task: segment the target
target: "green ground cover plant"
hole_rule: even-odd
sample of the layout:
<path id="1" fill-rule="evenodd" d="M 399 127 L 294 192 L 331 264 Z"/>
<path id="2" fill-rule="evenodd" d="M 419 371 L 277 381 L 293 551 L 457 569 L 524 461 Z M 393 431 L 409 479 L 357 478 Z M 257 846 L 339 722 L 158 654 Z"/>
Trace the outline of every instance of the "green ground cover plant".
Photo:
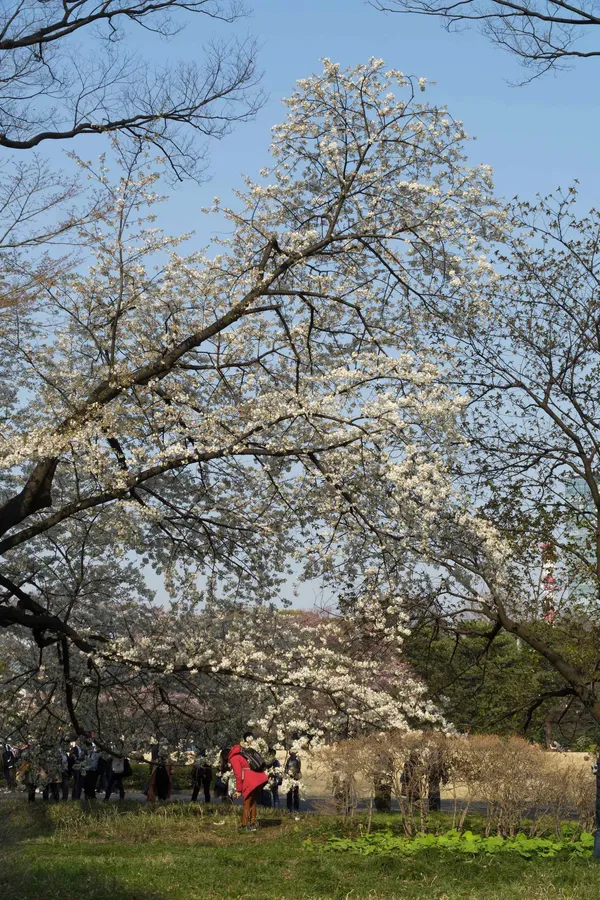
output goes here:
<path id="1" fill-rule="evenodd" d="M 538 837 L 530 837 L 522 832 L 508 839 L 498 835 L 484 837 L 469 830 L 462 832 L 452 829 L 443 834 L 421 833 L 411 838 L 395 835 L 390 831 L 363 834 L 357 837 L 345 837 L 331 836 L 320 847 L 309 838 L 305 844 L 308 850 L 318 849 L 337 852 L 353 852 L 365 855 L 376 854 L 397 854 L 413 855 L 426 850 L 434 850 L 450 853 L 472 856 L 494 856 L 500 853 L 516 853 L 527 860 L 534 857 L 551 858 L 560 854 L 591 858 L 593 849 L 594 839 L 592 834 L 584 832 L 575 840 L 566 838 L 562 840 Z"/>
<path id="2" fill-rule="evenodd" d="M 0 805 L 0 897 L 4 900 L 159 900 L 353 900 L 486 900 L 512 900 L 596 900 L 600 894 L 600 866 L 578 853 L 525 857 L 518 853 L 457 853 L 440 851 L 436 842 L 414 854 L 392 853 L 315 852 L 308 849 L 307 840 L 322 846 L 332 839 L 361 839 L 368 827 L 368 816 L 357 815 L 350 825 L 337 816 L 300 815 L 296 817 L 270 810 L 261 812 L 261 826 L 255 834 L 239 831 L 239 809 L 228 814 L 217 806 L 167 804 L 150 807 L 131 802 L 95 806 L 90 810 L 76 804 L 36 805 L 32 808 L 22 801 L 3 801 Z M 402 838 L 398 815 L 374 815 L 371 824 L 371 840 L 379 841 Z M 469 817 L 470 833 L 483 840 L 484 817 Z M 435 837 L 448 831 L 449 816 L 434 816 Z M 566 823 L 564 841 L 581 842 L 581 834 L 572 823 Z"/>

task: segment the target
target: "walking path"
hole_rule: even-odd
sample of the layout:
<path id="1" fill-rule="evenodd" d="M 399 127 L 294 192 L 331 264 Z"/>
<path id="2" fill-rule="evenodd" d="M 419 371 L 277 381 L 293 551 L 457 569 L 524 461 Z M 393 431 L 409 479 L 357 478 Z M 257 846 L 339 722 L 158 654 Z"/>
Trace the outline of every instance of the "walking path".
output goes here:
<path id="1" fill-rule="evenodd" d="M 300 811 L 305 812 L 323 813 L 335 811 L 335 806 L 331 797 L 314 795 L 301 800 Z M 11 791 L 0 789 L 0 800 L 26 800 L 26 794 L 21 791 Z M 189 791 L 174 791 L 168 803 L 191 803 Z M 126 800 L 131 801 L 148 803 L 146 796 L 140 792 L 126 792 Z M 482 802 L 472 802 L 469 808 L 470 812 L 486 814 L 486 804 Z M 452 800 L 442 799 L 441 808 L 443 812 L 452 813 L 454 805 Z M 361 811 L 367 811 L 369 807 L 368 801 L 360 799 L 357 809 Z M 118 794 L 112 796 L 108 802 L 112 804 L 119 802 Z M 399 807 L 397 800 L 392 800 L 392 811 L 397 811 Z M 41 791 L 37 791 L 36 802 L 42 802 Z M 104 803 L 100 792 L 97 797 L 97 803 Z M 282 811 L 285 811 L 285 798 L 283 798 Z M 197 800 L 198 805 L 204 805 L 204 801 Z M 216 803 L 212 806 L 216 809 L 220 804 Z M 241 800 L 234 803 L 241 806 Z M 69 803 L 74 802 L 69 799 Z M 85 803 L 85 799 L 80 802 Z"/>

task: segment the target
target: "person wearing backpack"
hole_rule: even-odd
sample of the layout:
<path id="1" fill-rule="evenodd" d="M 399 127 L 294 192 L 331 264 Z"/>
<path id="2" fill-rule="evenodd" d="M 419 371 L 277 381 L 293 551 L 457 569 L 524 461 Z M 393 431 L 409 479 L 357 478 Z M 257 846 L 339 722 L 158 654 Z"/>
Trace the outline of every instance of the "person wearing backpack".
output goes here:
<path id="1" fill-rule="evenodd" d="M 131 776 L 132 772 L 131 766 L 128 758 L 124 754 L 124 742 L 122 739 L 118 745 L 116 754 L 112 759 L 112 765 L 109 780 L 106 788 L 104 800 L 105 802 L 109 801 L 111 795 L 114 790 L 118 789 L 119 793 L 119 797 L 121 801 L 125 799 L 125 791 L 123 783 L 123 779 Z"/>
<path id="2" fill-rule="evenodd" d="M 257 801 L 263 787 L 269 779 L 266 773 L 267 764 L 259 752 L 252 746 L 254 742 L 254 736 L 252 732 L 246 732 L 243 737 L 243 744 L 237 744 L 230 750 L 228 758 L 236 779 L 236 795 L 243 798 L 242 819 L 242 828 L 251 831 L 256 831 Z"/>

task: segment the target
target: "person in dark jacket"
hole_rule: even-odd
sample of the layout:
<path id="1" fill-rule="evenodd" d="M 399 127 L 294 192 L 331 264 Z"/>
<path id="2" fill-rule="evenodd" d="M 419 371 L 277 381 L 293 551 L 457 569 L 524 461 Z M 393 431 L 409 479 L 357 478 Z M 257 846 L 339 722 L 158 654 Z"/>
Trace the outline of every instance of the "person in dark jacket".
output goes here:
<path id="1" fill-rule="evenodd" d="M 217 798 L 223 803 L 230 804 L 231 800 L 228 789 L 228 774 L 231 770 L 228 759 L 230 748 L 222 748 L 219 759 L 218 766 L 218 773 L 215 780 L 214 791 Z"/>
<path id="2" fill-rule="evenodd" d="M 83 788 L 84 773 L 83 768 L 83 761 L 85 752 L 77 741 L 71 748 L 68 755 L 68 771 L 69 775 L 72 779 L 71 799 L 75 801 L 80 799 Z"/>
<path id="3" fill-rule="evenodd" d="M 430 756 L 427 775 L 428 779 L 428 806 L 430 811 L 441 811 L 441 783 L 446 784 L 448 780 L 448 767 L 444 753 L 443 748 L 438 746 L 433 748 Z"/>
<path id="4" fill-rule="evenodd" d="M 106 788 L 104 800 L 108 801 L 113 791 L 118 789 L 119 793 L 119 797 L 121 801 L 125 799 L 125 791 L 123 781 L 131 772 L 131 767 L 129 761 L 124 754 L 124 741 L 122 739 L 118 744 L 117 749 L 117 753 L 111 760 L 111 764 L 109 780 Z"/>
<path id="5" fill-rule="evenodd" d="M 243 746 L 237 743 L 231 750 L 228 759 L 235 776 L 237 796 L 241 796 L 243 801 L 242 816 L 242 828 L 252 831 L 256 830 L 257 803 L 262 789 L 269 779 L 266 773 L 253 770 L 243 754 L 244 747 L 252 747 L 255 738 L 251 732 L 247 732 L 244 736 Z"/>
<path id="6" fill-rule="evenodd" d="M 70 772 L 68 750 L 69 752 L 69 742 L 67 738 L 62 738 L 59 747 L 59 752 L 61 775 L 60 790 L 61 788 L 61 797 L 63 801 L 68 801 L 69 791 Z"/>
<path id="7" fill-rule="evenodd" d="M 201 788 L 204 793 L 204 798 L 206 803 L 210 803 L 211 799 L 210 791 L 212 782 L 213 774 L 212 767 L 206 757 L 206 753 L 203 749 L 198 754 L 194 762 L 192 773 L 192 791 L 191 802 L 196 801 Z"/>
<path id="8" fill-rule="evenodd" d="M 100 755 L 93 741 L 87 741 L 85 755 L 82 764 L 82 771 L 84 771 L 83 784 L 84 795 L 87 800 L 96 800 L 96 789 L 98 777 L 98 764 Z"/>
<path id="9" fill-rule="evenodd" d="M 288 811 L 298 811 L 300 802 L 299 797 L 299 784 L 301 773 L 301 762 L 296 752 L 290 750 L 285 766 L 285 773 L 288 778 L 295 782 L 287 792 L 287 807 Z"/>
<path id="10" fill-rule="evenodd" d="M 98 778 L 98 790 L 105 793 L 108 787 L 111 775 L 112 767 L 112 758 L 110 754 L 106 753 L 99 753 L 97 770 Z"/>
<path id="11" fill-rule="evenodd" d="M 274 747 L 268 747 L 268 774 L 273 808 L 280 808 L 279 789 L 282 782 L 281 765 Z"/>
<path id="12" fill-rule="evenodd" d="M 2 757 L 2 762 L 3 774 L 9 789 L 14 788 L 16 781 L 15 772 L 16 768 L 15 764 L 16 760 L 16 756 L 12 747 L 7 743 L 3 744 Z"/>
<path id="13" fill-rule="evenodd" d="M 164 801 L 169 799 L 171 795 L 173 786 L 173 767 L 169 755 L 168 748 L 164 742 L 159 745 L 155 760 L 151 764 L 151 772 L 148 785 L 147 800 L 151 801 L 156 799 Z"/>

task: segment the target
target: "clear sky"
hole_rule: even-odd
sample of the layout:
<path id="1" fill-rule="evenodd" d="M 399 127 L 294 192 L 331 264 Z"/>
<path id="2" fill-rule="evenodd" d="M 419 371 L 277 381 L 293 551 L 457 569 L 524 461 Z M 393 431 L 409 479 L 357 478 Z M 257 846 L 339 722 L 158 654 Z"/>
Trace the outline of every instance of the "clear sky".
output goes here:
<path id="1" fill-rule="evenodd" d="M 437 20 L 378 12 L 362 0 L 249 0 L 254 8 L 251 16 L 232 27 L 241 36 L 251 32 L 261 43 L 259 59 L 269 100 L 253 123 L 240 125 L 231 136 L 212 146 L 211 183 L 199 189 L 185 188 L 176 192 L 165 220 L 179 231 L 197 227 L 205 237 L 207 224 L 198 217 L 197 210 L 208 197 L 219 195 L 224 201 L 240 173 L 253 174 L 265 163 L 270 126 L 282 118 L 281 98 L 291 93 L 295 80 L 320 69 L 320 58 L 327 56 L 343 65 L 354 65 L 373 56 L 383 58 L 389 66 L 438 83 L 423 96 L 430 102 L 447 105 L 453 116 L 464 121 L 467 132 L 478 140 L 470 145 L 471 160 L 493 165 L 498 192 L 507 198 L 517 193 L 527 197 L 553 190 L 579 178 L 584 205 L 597 205 L 599 190 L 598 166 L 600 123 L 598 114 L 600 61 L 582 61 L 571 71 L 548 75 L 524 87 L 511 87 L 508 82 L 522 80 L 525 74 L 511 55 L 495 47 L 474 30 L 449 35 Z M 194 55 L 209 34 L 204 18 L 191 16 L 184 33 L 162 49 L 168 54 Z M 220 30 L 221 35 L 229 33 L 229 26 Z"/>

